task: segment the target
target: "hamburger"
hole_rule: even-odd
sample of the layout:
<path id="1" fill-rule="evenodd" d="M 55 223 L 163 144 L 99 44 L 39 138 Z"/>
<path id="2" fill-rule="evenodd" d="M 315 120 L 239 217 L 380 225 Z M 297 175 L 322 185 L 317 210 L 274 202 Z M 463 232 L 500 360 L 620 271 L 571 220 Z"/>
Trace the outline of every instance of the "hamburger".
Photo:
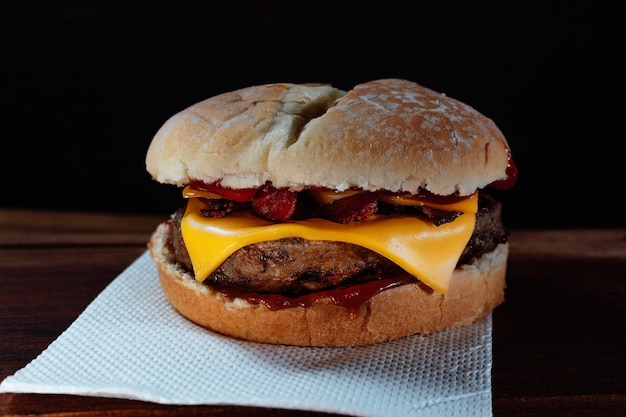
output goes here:
<path id="1" fill-rule="evenodd" d="M 347 92 L 329 85 L 282 83 L 252 86 L 210 97 L 173 115 L 157 132 L 147 149 L 146 168 L 154 180 L 182 188 L 181 208 L 157 227 L 148 244 L 165 297 L 180 314 L 201 326 L 230 337 L 262 343 L 308 346 L 350 346 L 374 344 L 415 334 L 426 334 L 477 322 L 504 301 L 508 232 L 501 218 L 502 205 L 488 193 L 490 189 L 509 189 L 518 176 L 506 139 L 493 121 L 464 103 L 405 79 L 383 79 L 362 83 Z"/>

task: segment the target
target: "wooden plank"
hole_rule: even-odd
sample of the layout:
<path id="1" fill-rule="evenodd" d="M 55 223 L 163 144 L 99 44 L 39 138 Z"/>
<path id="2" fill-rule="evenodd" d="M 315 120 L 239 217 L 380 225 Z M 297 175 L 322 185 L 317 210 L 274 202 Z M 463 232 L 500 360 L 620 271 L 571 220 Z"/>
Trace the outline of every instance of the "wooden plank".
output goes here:
<path id="1" fill-rule="evenodd" d="M 137 214 L 58 211 L 0 209 L 0 234 L 21 232 L 56 233 L 78 232 L 83 233 L 122 233 L 145 232 L 154 230 L 159 223 L 169 218 L 166 216 Z"/>
<path id="2" fill-rule="evenodd" d="M 544 258 L 560 258 L 569 257 L 591 259 L 626 259 L 626 229 L 567 229 L 565 230 L 515 230 L 511 232 L 510 239 L 511 259 Z"/>

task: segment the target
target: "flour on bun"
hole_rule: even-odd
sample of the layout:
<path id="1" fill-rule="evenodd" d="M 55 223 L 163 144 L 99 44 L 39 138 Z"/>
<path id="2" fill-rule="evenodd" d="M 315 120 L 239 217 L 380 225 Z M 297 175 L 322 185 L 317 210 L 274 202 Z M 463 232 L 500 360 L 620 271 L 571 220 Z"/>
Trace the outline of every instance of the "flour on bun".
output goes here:
<path id="1" fill-rule="evenodd" d="M 418 333 L 425 334 L 476 322 L 503 302 L 508 251 L 507 232 L 501 220 L 501 204 L 487 193 L 490 188 L 510 189 L 518 176 L 506 140 L 494 122 L 468 105 L 407 80 L 385 79 L 365 82 L 346 92 L 328 85 L 287 83 L 253 86 L 211 97 L 173 115 L 154 136 L 146 156 L 146 168 L 156 181 L 181 187 L 183 206 L 157 228 L 148 244 L 165 294 L 175 309 L 191 321 L 224 335 L 255 342 L 307 346 L 351 346 L 378 343 Z"/>

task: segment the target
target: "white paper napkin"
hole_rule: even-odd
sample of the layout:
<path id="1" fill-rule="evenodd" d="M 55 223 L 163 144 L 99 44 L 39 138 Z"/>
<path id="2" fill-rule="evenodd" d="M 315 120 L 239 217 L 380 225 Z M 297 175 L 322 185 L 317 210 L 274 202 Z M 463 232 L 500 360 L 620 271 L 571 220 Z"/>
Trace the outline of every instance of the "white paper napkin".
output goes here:
<path id="1" fill-rule="evenodd" d="M 308 348 L 268 345 L 233 340 L 198 327 L 177 314 L 167 302 L 159 287 L 156 269 L 147 251 L 111 283 L 85 310 L 70 327 L 33 361 L 0 383 L 0 392 L 68 394 L 136 399 L 166 404 L 211 404 L 256 406 L 319 411 L 360 416 L 492 416 L 491 394 L 492 328 L 491 314 L 477 324 L 428 336 L 414 336 L 373 346 L 344 348 Z"/>

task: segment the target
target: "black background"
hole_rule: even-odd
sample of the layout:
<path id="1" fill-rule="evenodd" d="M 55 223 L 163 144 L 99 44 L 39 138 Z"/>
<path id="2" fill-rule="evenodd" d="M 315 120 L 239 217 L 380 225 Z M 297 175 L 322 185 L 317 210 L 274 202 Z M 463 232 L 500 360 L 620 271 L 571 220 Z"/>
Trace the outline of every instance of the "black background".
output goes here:
<path id="1" fill-rule="evenodd" d="M 0 174 L 3 182 L 0 207 L 168 214 L 181 204 L 179 190 L 153 182 L 145 170 L 144 158 L 150 139 L 167 118 L 191 104 L 218 93 L 269 82 L 325 82 L 347 90 L 359 82 L 388 77 L 407 78 L 467 103 L 494 120 L 508 139 L 521 176 L 515 188 L 497 196 L 505 205 L 504 219 L 510 228 L 626 227 L 622 212 L 624 119 L 624 47 L 621 12 L 598 1 L 526 2 L 352 2 L 187 2 L 62 2 L 4 1 L 0 6 L 1 55 Z"/>

